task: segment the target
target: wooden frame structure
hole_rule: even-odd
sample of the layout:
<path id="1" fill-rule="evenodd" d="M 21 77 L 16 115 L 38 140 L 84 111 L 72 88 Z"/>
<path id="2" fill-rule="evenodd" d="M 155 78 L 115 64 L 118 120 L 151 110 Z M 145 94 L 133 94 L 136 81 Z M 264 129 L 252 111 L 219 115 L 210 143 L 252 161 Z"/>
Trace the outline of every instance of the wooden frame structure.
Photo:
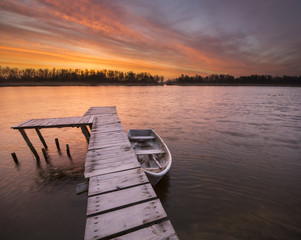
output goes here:
<path id="1" fill-rule="evenodd" d="M 95 116 L 85 116 L 81 117 L 58 118 L 35 119 L 31 119 L 19 124 L 12 127 L 12 129 L 14 129 L 19 130 L 26 143 L 32 152 L 38 162 L 40 158 L 36 150 L 27 135 L 25 131 L 25 129 L 35 129 L 36 132 L 45 149 L 49 149 L 44 138 L 41 133 L 40 129 L 45 128 L 53 128 L 74 127 L 81 128 L 81 130 L 89 144 L 90 134 L 90 133 L 88 129 L 87 130 L 87 125 L 91 130 L 94 117 Z"/>
<path id="2" fill-rule="evenodd" d="M 150 183 L 138 161 L 116 112 L 116 107 L 92 107 L 85 113 L 83 117 L 63 118 L 47 119 L 32 119 L 11 128 L 19 130 L 27 144 L 38 160 L 39 156 L 27 136 L 24 129 L 35 129 L 41 141 L 46 149 L 47 145 L 39 129 L 43 128 L 60 127 L 80 127 L 89 144 L 86 158 L 84 175 L 89 180 L 88 193 L 87 216 L 86 221 L 85 240 L 108 239 L 155 239 L 159 240 L 164 239 L 177 240 L 178 238 L 165 212 Z M 88 125 L 91 130 L 91 135 L 87 127 Z"/>

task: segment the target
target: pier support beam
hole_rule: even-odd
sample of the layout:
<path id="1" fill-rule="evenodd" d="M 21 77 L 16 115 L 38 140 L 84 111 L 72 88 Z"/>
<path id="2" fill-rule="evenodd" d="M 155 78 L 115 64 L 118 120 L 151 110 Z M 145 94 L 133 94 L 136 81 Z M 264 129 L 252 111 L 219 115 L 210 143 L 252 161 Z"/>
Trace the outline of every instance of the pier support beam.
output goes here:
<path id="1" fill-rule="evenodd" d="M 35 128 L 36 131 L 43 145 L 46 150 L 48 149 L 48 147 L 39 129 L 37 128 Z"/>
<path id="2" fill-rule="evenodd" d="M 40 158 L 36 150 L 30 141 L 27 135 L 23 129 L 18 129 L 21 134 L 23 137 L 28 146 L 34 155 L 37 161 L 41 160 L 40 159 Z"/>
<path id="3" fill-rule="evenodd" d="M 89 143 L 90 138 L 90 134 L 86 126 L 82 126 L 81 128 L 82 132 L 84 135 L 88 143 Z"/>

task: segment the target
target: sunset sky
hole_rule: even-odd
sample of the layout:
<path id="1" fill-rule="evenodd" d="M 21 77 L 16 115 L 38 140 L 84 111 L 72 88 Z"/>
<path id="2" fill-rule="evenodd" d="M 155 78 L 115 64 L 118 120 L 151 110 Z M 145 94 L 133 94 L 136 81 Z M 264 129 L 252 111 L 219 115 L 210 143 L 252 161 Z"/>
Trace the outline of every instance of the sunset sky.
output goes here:
<path id="1" fill-rule="evenodd" d="M 176 77 L 183 73 L 189 75 L 230 74 L 235 76 L 255 74 L 287 75 L 301 75 L 301 0 L 295 0 L 145 0 L 43 0 L 39 1 L 31 0 L 0 0 L 0 66 L 6 66 L 22 68 L 51 68 L 110 69 L 123 71 L 146 72 L 163 75 L 166 79 Z"/>

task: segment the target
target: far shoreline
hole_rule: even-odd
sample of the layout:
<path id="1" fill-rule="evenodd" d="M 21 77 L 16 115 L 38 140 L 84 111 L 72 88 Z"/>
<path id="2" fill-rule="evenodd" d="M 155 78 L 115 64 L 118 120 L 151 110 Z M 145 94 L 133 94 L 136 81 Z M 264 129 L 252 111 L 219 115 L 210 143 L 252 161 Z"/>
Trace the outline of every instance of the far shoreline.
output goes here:
<path id="1" fill-rule="evenodd" d="M 207 83 L 185 84 L 179 84 L 175 83 L 171 84 L 167 84 L 163 83 L 163 84 L 131 83 L 119 83 L 121 84 L 115 83 L 96 83 L 74 82 L 47 82 L 39 83 L 32 81 L 24 83 L 25 82 L 19 82 L 1 83 L 0 81 L 0 87 L 50 87 L 73 86 L 89 86 L 93 87 L 100 86 L 218 86 L 229 86 L 236 87 L 234 86 L 240 87 L 238 86 L 263 87 L 301 87 L 301 84 L 272 84 L 262 83 L 264 84 L 256 83 L 251 84 L 249 83 L 244 84 L 242 83 Z"/>

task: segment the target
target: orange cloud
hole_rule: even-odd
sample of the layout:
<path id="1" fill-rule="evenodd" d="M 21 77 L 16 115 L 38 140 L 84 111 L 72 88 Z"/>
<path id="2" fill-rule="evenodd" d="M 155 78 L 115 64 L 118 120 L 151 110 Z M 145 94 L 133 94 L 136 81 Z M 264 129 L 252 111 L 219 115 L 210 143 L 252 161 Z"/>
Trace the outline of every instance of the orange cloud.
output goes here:
<path id="1" fill-rule="evenodd" d="M 166 78 L 179 76 L 181 74 L 197 74 L 206 75 L 214 73 L 227 73 L 235 75 L 251 74 L 255 73 L 262 74 L 270 73 L 274 74 L 295 72 L 300 73 L 298 47 L 296 45 L 297 53 L 291 54 L 290 58 L 286 56 L 288 51 L 283 50 L 283 58 L 276 47 L 273 53 L 263 50 L 256 37 L 250 37 L 241 30 L 230 34 L 219 28 L 207 31 L 198 30 L 203 23 L 195 21 L 189 15 L 181 16 L 182 8 L 176 9 L 179 14 L 174 14 L 165 10 L 170 8 L 162 5 L 158 6 L 151 1 L 99 1 L 85 0 L 81 1 L 65 0 L 43 0 L 36 2 L 26 1 L 13 1 L 1 1 L 0 6 L 3 16 L 0 20 L 1 35 L 0 40 L 0 65 L 7 65 L 17 67 L 23 66 L 38 67 L 42 66 L 63 68 L 114 69 L 125 71 L 146 71 L 165 75 Z"/>

